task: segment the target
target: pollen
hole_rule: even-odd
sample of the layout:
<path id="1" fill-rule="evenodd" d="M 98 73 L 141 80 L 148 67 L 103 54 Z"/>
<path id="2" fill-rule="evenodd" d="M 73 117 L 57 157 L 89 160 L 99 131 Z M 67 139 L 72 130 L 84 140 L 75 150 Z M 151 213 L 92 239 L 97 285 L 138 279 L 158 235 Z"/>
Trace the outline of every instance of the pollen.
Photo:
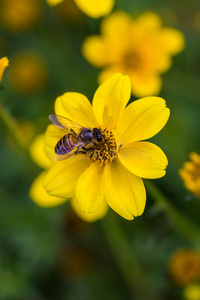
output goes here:
<path id="1" fill-rule="evenodd" d="M 117 146 L 115 138 L 112 132 L 106 128 L 100 128 L 100 131 L 103 139 L 101 143 L 100 143 L 92 149 L 92 153 L 90 153 L 90 158 L 93 162 L 98 161 L 99 161 L 103 164 L 104 163 L 111 162 L 118 157 L 117 152 Z"/>

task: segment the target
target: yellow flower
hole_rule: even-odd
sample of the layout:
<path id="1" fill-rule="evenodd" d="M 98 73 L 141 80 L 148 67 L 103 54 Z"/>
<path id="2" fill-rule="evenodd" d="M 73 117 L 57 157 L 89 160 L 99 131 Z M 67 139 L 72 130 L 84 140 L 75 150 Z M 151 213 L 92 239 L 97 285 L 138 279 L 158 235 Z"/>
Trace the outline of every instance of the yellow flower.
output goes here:
<path id="1" fill-rule="evenodd" d="M 198 284 L 193 284 L 188 286 L 184 289 L 183 293 L 184 299 L 187 300 L 200 300 L 200 285 Z"/>
<path id="2" fill-rule="evenodd" d="M 90 149 L 86 150 L 82 149 L 83 154 L 77 153 L 66 159 L 55 162 L 54 166 L 48 172 L 43 183 L 47 191 L 50 195 L 68 198 L 76 196 L 77 206 L 82 213 L 89 214 L 97 213 L 107 203 L 113 210 L 126 219 L 130 220 L 142 214 L 145 206 L 146 198 L 146 193 L 141 177 L 146 178 L 158 178 L 165 175 L 165 169 L 168 163 L 166 156 L 159 147 L 149 142 L 144 142 L 143 140 L 150 138 L 159 132 L 165 125 L 169 117 L 169 110 L 166 106 L 165 102 L 162 98 L 154 97 L 148 97 L 134 102 L 125 108 L 130 97 L 131 91 L 131 83 L 129 77 L 119 74 L 115 74 L 101 85 L 97 90 L 94 96 L 92 106 L 86 97 L 78 93 L 66 93 L 56 99 L 55 106 L 55 111 L 56 115 L 62 116 L 71 120 L 87 128 L 94 128 L 103 140 L 95 145 L 89 144 Z M 49 125 L 46 132 L 45 141 L 45 151 L 54 162 L 55 160 L 55 146 L 62 137 L 67 133 L 67 129 L 59 128 L 54 125 Z"/>
<path id="3" fill-rule="evenodd" d="M 189 156 L 189 157 L 191 161 L 190 162 L 186 162 L 184 163 L 182 168 L 179 171 L 180 176 L 182 179 L 186 188 L 195 195 L 198 196 L 200 196 L 200 155 L 194 152 L 191 152 Z"/>
<path id="4" fill-rule="evenodd" d="M 196 251 L 191 249 L 180 249 L 173 254 L 169 262 L 168 267 L 168 271 L 174 283 L 178 286 L 184 286 L 195 281 L 200 278 L 200 256 L 199 252 Z"/>
<path id="5" fill-rule="evenodd" d="M 14 32 L 20 32 L 28 30 L 38 23 L 39 20 L 41 15 L 42 8 L 40 2 L 41 1 L 31 0 L 2 0 L 0 6 L 0 21 L 3 27 L 7 30 Z"/>
<path id="6" fill-rule="evenodd" d="M 131 78 L 132 88 L 133 94 L 139 97 L 151 95 L 156 95 L 161 91 L 162 82 L 160 74 L 165 72 L 170 68 L 172 63 L 171 56 L 176 54 L 183 50 L 184 46 L 184 38 L 181 32 L 175 29 L 167 27 L 161 27 L 162 22 L 159 16 L 152 12 L 147 12 L 133 20 L 130 15 L 123 12 L 116 12 L 101 22 L 101 36 L 95 35 L 86 38 L 82 48 L 82 52 L 84 56 L 90 63 L 99 68 L 104 68 L 99 77 L 100 83 L 116 72 L 120 72 L 127 75 Z"/>
<path id="7" fill-rule="evenodd" d="M 65 198 L 58 197 L 49 195 L 46 191 L 43 186 L 43 182 L 49 168 L 50 169 L 53 165 L 53 164 L 46 154 L 44 150 L 44 135 L 43 134 L 39 135 L 38 135 L 32 143 L 30 147 L 30 154 L 34 162 L 38 165 L 43 169 L 46 171 L 42 171 L 36 178 L 33 182 L 31 186 L 29 194 L 30 194 L 30 198 L 39 206 L 44 207 L 51 207 L 59 205 L 67 201 Z M 84 221 L 91 222 L 95 221 L 103 217 L 107 212 L 107 207 L 103 206 L 101 210 L 96 213 L 92 215 L 83 214 L 79 211 L 78 210 L 75 201 L 75 199 L 72 199 L 71 204 L 72 202 L 72 206 L 79 217 L 83 219 Z"/>
<path id="8" fill-rule="evenodd" d="M 18 54 L 13 58 L 12 63 L 12 68 L 10 68 L 10 72 L 9 77 L 11 86 L 14 91 L 26 95 L 30 95 L 38 92 L 43 89 L 46 84 L 47 80 L 47 69 L 43 59 L 36 54 L 31 52 L 23 52 Z"/>
<path id="9" fill-rule="evenodd" d="M 95 0 L 97 1 L 91 0 L 74 0 L 74 1 L 79 9 L 85 13 L 87 15 L 93 18 L 98 18 L 102 16 L 107 15 L 112 9 L 114 5 L 114 0 Z M 47 0 L 48 4 L 52 6 L 56 5 L 64 1 L 62 0 Z"/>
<path id="10" fill-rule="evenodd" d="M 9 62 L 7 57 L 4 57 L 0 59 L 0 83 L 2 81 L 2 77 L 5 69 L 8 65 L 9 67 Z"/>

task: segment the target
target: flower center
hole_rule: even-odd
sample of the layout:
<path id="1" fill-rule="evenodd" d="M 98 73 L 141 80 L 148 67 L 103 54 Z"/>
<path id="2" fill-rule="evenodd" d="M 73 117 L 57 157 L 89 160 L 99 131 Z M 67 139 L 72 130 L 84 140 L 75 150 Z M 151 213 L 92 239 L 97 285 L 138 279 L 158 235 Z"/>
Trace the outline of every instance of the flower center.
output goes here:
<path id="1" fill-rule="evenodd" d="M 102 138 L 102 142 L 97 144 L 95 147 L 88 152 L 90 158 L 93 162 L 98 161 L 99 161 L 103 164 L 104 163 L 110 162 L 118 157 L 117 152 L 117 145 L 115 139 L 115 138 L 112 132 L 105 128 L 99 128 Z"/>
<path id="2" fill-rule="evenodd" d="M 125 65 L 127 69 L 134 69 L 138 67 L 139 62 L 139 58 L 136 52 L 132 50 L 133 51 L 130 51 L 126 52 L 124 56 L 123 55 L 123 60 Z"/>

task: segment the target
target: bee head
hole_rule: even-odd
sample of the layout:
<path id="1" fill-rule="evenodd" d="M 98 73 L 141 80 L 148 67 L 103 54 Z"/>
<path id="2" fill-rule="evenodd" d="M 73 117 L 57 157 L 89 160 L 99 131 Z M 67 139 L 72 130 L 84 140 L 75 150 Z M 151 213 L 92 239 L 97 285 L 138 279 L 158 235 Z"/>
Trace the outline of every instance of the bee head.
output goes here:
<path id="1" fill-rule="evenodd" d="M 98 142 L 102 142 L 102 136 L 100 130 L 98 128 L 94 128 L 93 130 L 93 134 L 97 141 Z"/>

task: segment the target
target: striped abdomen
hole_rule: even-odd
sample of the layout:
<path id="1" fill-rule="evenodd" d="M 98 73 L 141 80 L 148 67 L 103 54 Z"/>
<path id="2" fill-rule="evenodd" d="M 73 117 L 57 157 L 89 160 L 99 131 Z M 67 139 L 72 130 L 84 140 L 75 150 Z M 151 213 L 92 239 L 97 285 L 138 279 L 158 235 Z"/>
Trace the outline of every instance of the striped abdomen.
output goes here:
<path id="1" fill-rule="evenodd" d="M 77 144 L 77 137 L 72 134 L 68 134 L 64 136 L 58 141 L 58 142 L 55 147 L 55 153 L 59 155 L 63 155 L 68 153 L 72 151 L 75 147 Z"/>

